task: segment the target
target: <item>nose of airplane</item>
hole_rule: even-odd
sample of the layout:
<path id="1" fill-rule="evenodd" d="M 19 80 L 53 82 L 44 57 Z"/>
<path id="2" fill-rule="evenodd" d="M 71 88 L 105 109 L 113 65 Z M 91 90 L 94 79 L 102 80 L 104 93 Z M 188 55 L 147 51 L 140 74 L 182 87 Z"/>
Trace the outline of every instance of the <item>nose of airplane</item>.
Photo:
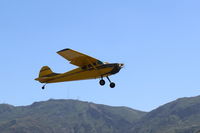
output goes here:
<path id="1" fill-rule="evenodd" d="M 114 67 L 110 73 L 113 74 L 115 74 L 119 72 L 122 67 L 123 69 L 124 64 L 120 63 L 116 63 L 115 62 Z"/>
<path id="2" fill-rule="evenodd" d="M 118 65 L 120 66 L 118 67 L 123 68 L 124 66 L 124 64 L 122 63 Z"/>

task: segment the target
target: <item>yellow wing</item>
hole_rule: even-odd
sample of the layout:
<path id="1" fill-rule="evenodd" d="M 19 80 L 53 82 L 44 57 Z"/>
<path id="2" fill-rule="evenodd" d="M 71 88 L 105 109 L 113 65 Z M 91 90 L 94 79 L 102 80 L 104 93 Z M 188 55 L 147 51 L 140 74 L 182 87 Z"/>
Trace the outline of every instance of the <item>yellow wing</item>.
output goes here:
<path id="1" fill-rule="evenodd" d="M 81 67 L 81 68 L 86 67 L 92 67 L 97 66 L 103 64 L 103 62 L 101 62 L 101 61 L 89 56 L 73 50 L 71 49 L 64 49 L 57 52 L 57 53 L 69 61 L 70 61 L 71 64 Z"/>

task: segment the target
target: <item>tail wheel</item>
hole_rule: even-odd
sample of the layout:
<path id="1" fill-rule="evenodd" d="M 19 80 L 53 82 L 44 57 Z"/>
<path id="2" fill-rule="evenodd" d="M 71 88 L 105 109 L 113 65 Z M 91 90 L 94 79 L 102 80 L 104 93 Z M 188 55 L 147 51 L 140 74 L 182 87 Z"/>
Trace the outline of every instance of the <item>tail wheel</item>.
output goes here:
<path id="1" fill-rule="evenodd" d="M 42 87 L 43 91 L 44 90 L 47 83 L 45 83 Z"/>
<path id="2" fill-rule="evenodd" d="M 99 82 L 99 83 L 101 86 L 105 85 L 105 80 L 101 79 Z"/>
<path id="3" fill-rule="evenodd" d="M 111 82 L 110 85 L 111 88 L 114 88 L 115 87 L 115 83 L 113 82 Z"/>

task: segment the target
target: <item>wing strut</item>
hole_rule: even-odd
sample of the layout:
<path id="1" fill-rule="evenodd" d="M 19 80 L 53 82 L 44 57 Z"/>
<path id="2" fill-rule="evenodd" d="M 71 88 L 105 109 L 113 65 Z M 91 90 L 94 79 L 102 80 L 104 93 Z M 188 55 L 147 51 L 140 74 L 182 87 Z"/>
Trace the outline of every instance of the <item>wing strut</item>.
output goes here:
<path id="1" fill-rule="evenodd" d="M 97 70 L 96 66 L 94 66 L 92 62 L 87 58 L 86 57 L 87 60 L 93 68 Z"/>

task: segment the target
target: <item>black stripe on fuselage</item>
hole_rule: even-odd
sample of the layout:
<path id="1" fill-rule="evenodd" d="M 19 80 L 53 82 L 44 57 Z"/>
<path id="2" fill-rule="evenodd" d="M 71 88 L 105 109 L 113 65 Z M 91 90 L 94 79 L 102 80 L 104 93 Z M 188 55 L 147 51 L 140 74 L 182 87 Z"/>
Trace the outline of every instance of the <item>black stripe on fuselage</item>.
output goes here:
<path id="1" fill-rule="evenodd" d="M 52 73 L 47 75 L 41 76 L 44 77 L 50 77 L 55 76 L 60 74 L 58 73 Z"/>
<path id="2" fill-rule="evenodd" d="M 113 74 L 111 73 L 113 70 L 117 65 L 118 64 L 114 63 L 112 64 L 104 64 L 95 68 L 85 69 L 86 70 L 82 69 L 80 71 L 66 75 L 65 74 L 65 73 L 62 74 L 64 75 L 56 78 L 53 78 L 46 81 L 47 82 L 55 79 L 59 79 L 67 76 L 70 76 L 81 73 L 82 72 L 94 70 L 97 70 L 95 69 L 100 70 L 106 68 L 113 67 L 113 68 L 110 72 L 101 74 L 102 76 L 108 74 Z"/>

